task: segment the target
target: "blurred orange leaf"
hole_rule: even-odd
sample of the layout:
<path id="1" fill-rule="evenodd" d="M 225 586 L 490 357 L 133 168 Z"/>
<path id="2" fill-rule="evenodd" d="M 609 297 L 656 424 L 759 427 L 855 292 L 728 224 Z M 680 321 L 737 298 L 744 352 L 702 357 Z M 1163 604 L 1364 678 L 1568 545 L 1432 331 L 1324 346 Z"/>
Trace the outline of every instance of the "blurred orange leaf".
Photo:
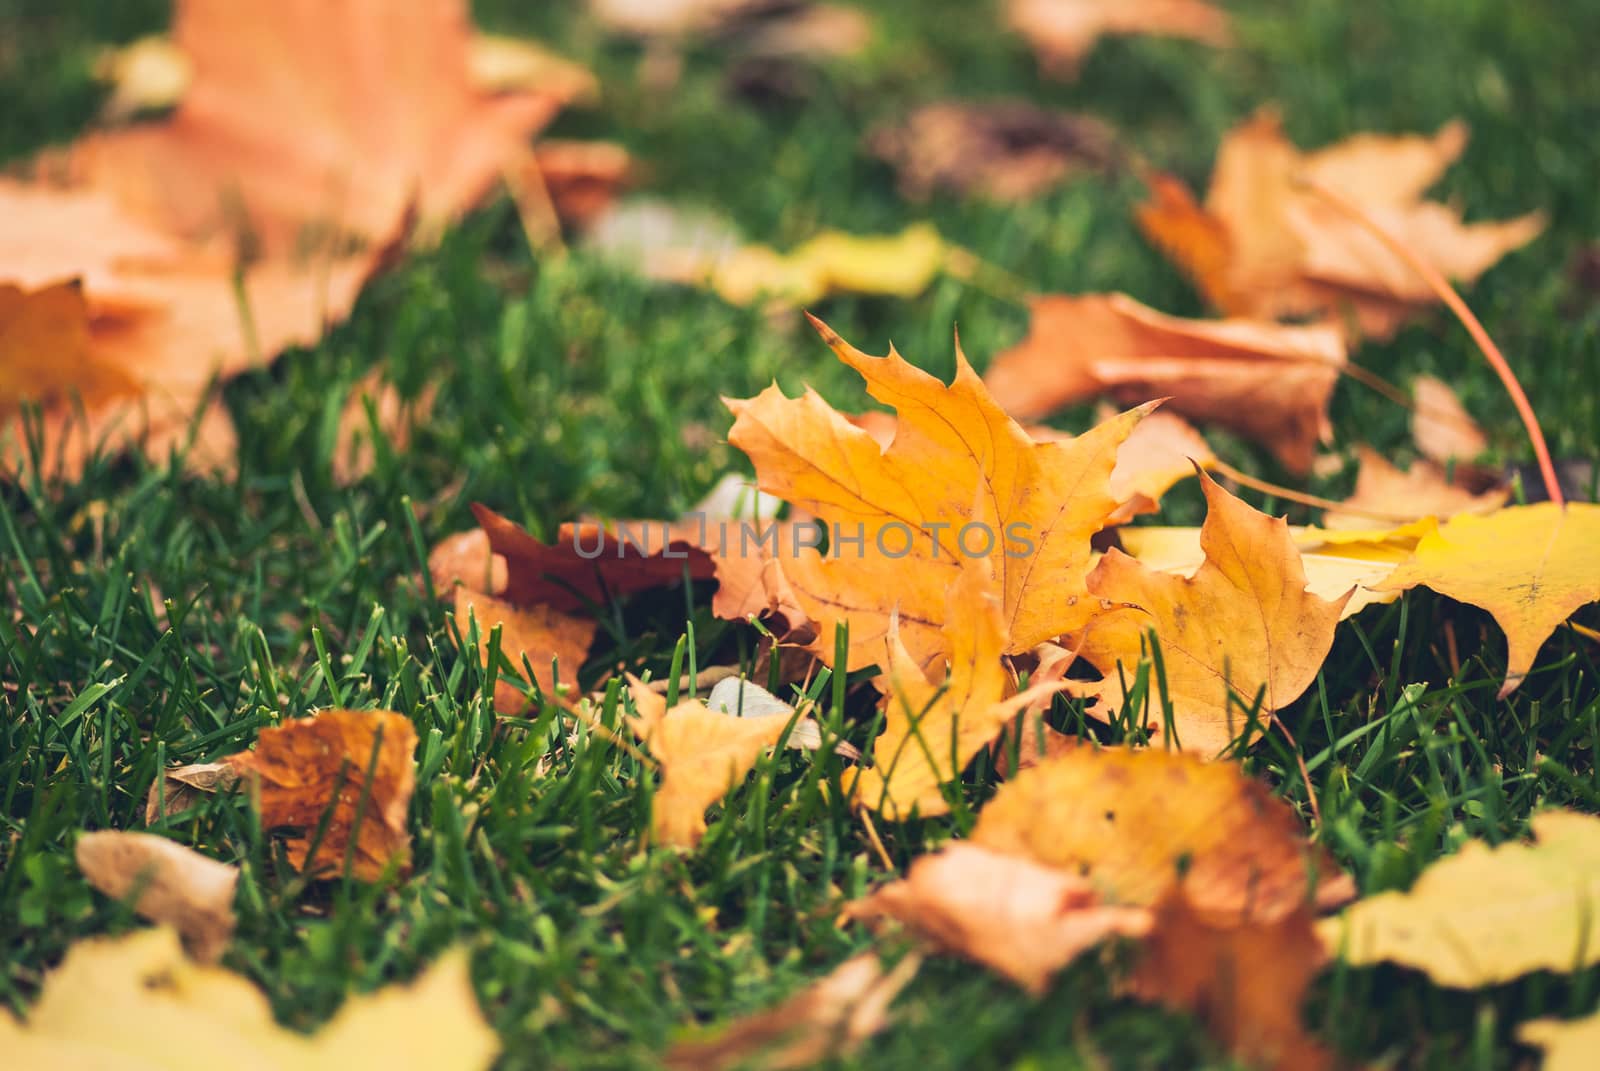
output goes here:
<path id="1" fill-rule="evenodd" d="M 1038 54 L 1042 68 L 1061 77 L 1075 75 L 1079 65 L 1101 36 L 1147 34 L 1189 38 L 1215 45 L 1227 45 L 1231 39 L 1228 16 L 1222 9 L 1204 0 L 1008 0 L 1007 13 L 1011 26 L 1026 38 Z"/>

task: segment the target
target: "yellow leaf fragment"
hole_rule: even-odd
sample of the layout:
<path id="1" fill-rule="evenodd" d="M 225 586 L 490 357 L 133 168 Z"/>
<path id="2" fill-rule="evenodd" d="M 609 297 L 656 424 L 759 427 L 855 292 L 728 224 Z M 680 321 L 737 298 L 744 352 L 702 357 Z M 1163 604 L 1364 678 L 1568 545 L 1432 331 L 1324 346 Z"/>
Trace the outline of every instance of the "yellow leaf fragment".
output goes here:
<path id="1" fill-rule="evenodd" d="M 346 1071 L 354 1067 L 380 1067 L 390 1071 L 486 1071 L 500 1050 L 499 1042 L 477 1008 L 465 951 L 448 953 L 410 983 L 350 997 L 327 1025 L 310 1037 L 277 1025 L 265 995 L 239 974 L 186 960 L 174 931 L 154 928 L 119 937 L 85 940 L 71 946 L 63 963 L 46 977 L 41 995 L 22 1023 L 0 1008 L 0 1051 L 6 1054 L 8 1071 L 214 1071 L 218 1067 L 307 1071 Z"/>
<path id="2" fill-rule="evenodd" d="M 1005 855 L 974 844 L 958 842 L 916 860 L 906 876 L 847 906 L 844 917 L 870 922 L 893 919 L 910 927 L 940 948 L 984 964 L 1038 995 L 1055 973 L 1089 949 L 1113 937 L 1141 937 L 1149 930 L 1150 913 L 1144 908 L 1103 905 L 1090 881 L 1022 857 Z"/>
<path id="3" fill-rule="evenodd" d="M 1600 1052 L 1600 1012 L 1580 1019 L 1567 1021 L 1543 1019 L 1523 1024 L 1517 1031 L 1517 1039 L 1523 1043 L 1542 1049 L 1544 1053 L 1541 1071 L 1591 1071 L 1594 1065 L 1596 1052 Z"/>
<path id="4" fill-rule="evenodd" d="M 1600 504 L 1570 503 L 1565 508 L 1549 503 L 1504 508 L 1488 516 L 1458 515 L 1421 539 L 1414 554 L 1378 586 L 1380 591 L 1401 591 L 1420 585 L 1490 612 L 1505 633 L 1508 641 L 1508 671 L 1499 695 L 1503 698 L 1515 690 L 1532 668 L 1541 646 L 1556 628 L 1582 606 L 1600 599 L 1600 569 L 1595 562 L 1595 548 L 1600 545 Z"/>
<path id="5" fill-rule="evenodd" d="M 837 231 L 823 231 L 785 255 L 761 245 L 747 246 L 719 259 L 711 270 L 710 285 L 725 301 L 744 306 L 764 297 L 799 306 L 810 304 L 834 293 L 854 293 L 912 298 L 924 291 L 945 265 L 948 247 L 931 224 L 912 224 L 896 236 L 859 236 Z"/>
<path id="6" fill-rule="evenodd" d="M 1151 750 L 1079 747 L 1047 758 L 1005 783 L 980 813 L 970 841 L 993 851 L 1036 861 L 1088 880 L 1106 904 L 1153 907 L 1180 883 L 1192 908 L 1221 923 L 1237 924 L 1281 918 L 1309 900 L 1320 906 L 1335 905 L 1351 898 L 1355 889 L 1324 850 L 1308 845 L 1299 816 L 1231 762 L 1204 762 L 1192 756 Z"/>
<path id="7" fill-rule="evenodd" d="M 1481 841 L 1470 842 L 1457 854 L 1431 865 L 1408 892 L 1386 892 L 1355 902 L 1338 917 L 1320 923 L 1317 931 L 1330 952 L 1357 967 L 1388 961 L 1425 972 L 1438 985 L 1472 989 L 1509 981 L 1537 969 L 1569 973 L 1600 961 L 1600 942 L 1594 941 L 1594 920 L 1600 912 L 1600 818 L 1559 810 L 1537 814 L 1531 821 L 1535 842 L 1491 846 Z"/>
<path id="8" fill-rule="evenodd" d="M 209 858 L 179 844 L 152 834 L 121 831 L 102 831 L 80 834 L 75 847 L 77 865 L 94 887 L 111 898 L 123 899 L 138 890 L 132 908 L 145 918 L 175 927 L 197 960 L 214 963 L 220 957 L 232 935 L 236 924 L 233 904 L 239 873 L 237 868 Z"/>
<path id="9" fill-rule="evenodd" d="M 1259 693 L 1261 722 L 1299 696 L 1315 677 L 1332 644 L 1334 632 L 1349 593 L 1330 602 L 1307 592 L 1307 575 L 1284 521 L 1257 512 L 1202 473 L 1200 478 L 1209 508 L 1200 539 L 1205 561 L 1189 579 L 1154 571 L 1119 550 L 1108 551 L 1087 581 L 1090 592 L 1119 605 L 1095 617 L 1080 634 L 1078 652 L 1103 674 L 1103 680 L 1079 689 L 1097 700 L 1087 713 L 1109 721 L 1124 701 L 1124 681 L 1131 687 L 1152 628 L 1163 654 L 1166 691 L 1181 748 L 1213 756 L 1239 737 Z M 1159 732 L 1164 715 L 1159 695 L 1153 694 L 1147 721 Z"/>

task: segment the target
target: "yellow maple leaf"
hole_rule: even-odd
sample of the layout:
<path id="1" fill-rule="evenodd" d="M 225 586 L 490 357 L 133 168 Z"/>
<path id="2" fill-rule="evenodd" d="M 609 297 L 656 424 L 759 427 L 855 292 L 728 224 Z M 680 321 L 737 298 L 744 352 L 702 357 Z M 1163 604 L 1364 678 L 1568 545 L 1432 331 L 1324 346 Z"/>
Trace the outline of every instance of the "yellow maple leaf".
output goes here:
<path id="1" fill-rule="evenodd" d="M 1456 855 L 1433 864 L 1407 892 L 1387 892 L 1358 901 L 1337 918 L 1319 924 L 1319 933 L 1329 950 L 1357 967 L 1388 961 L 1423 971 L 1437 984 L 1470 989 L 1509 981 L 1534 970 L 1573 971 L 1600 961 L 1600 944 L 1593 939 L 1593 921 L 1600 909 L 1600 818 L 1567 811 L 1550 811 L 1535 816 L 1531 824 L 1537 843 L 1492 846 L 1480 841 L 1469 843 Z"/>
<path id="2" fill-rule="evenodd" d="M 1505 632 L 1508 644 L 1508 670 L 1499 696 L 1504 699 L 1522 683 L 1546 638 L 1578 608 L 1600 599 L 1600 572 L 1593 557 L 1600 542 L 1600 506 L 1585 503 L 1541 504 L 1503 508 L 1490 516 L 1458 515 L 1421 540 L 1414 554 L 1377 587 L 1381 590 L 1403 591 L 1418 584 L 1488 611 Z"/>
<path id="3" fill-rule="evenodd" d="M 1213 756 L 1238 737 L 1259 693 L 1262 721 L 1300 695 L 1313 680 L 1332 644 L 1334 631 L 1350 592 L 1330 602 L 1308 592 L 1306 573 L 1285 522 L 1259 513 L 1200 473 L 1209 511 L 1200 536 L 1206 562 L 1189 578 L 1157 572 L 1118 550 L 1109 551 L 1087 580 L 1090 592 L 1121 605 L 1098 616 L 1081 633 L 1078 652 L 1105 675 L 1103 680 L 1079 689 L 1097 700 L 1088 713 L 1109 720 L 1124 700 L 1124 683 L 1131 685 L 1153 629 L 1164 659 L 1165 699 L 1170 704 L 1179 743 L 1184 749 Z M 1152 703 L 1151 716 L 1161 717 L 1161 707 Z"/>
<path id="4" fill-rule="evenodd" d="M 851 665 L 870 665 L 881 655 L 890 615 L 898 610 L 900 641 L 920 665 L 930 665 L 943 650 L 948 589 L 964 566 L 975 565 L 988 572 L 1000 596 L 1009 652 L 1017 652 L 1085 624 L 1096 608 L 1084 583 L 1090 560 L 1090 538 L 1119 507 L 1108 487 L 1118 448 L 1148 408 L 1122 413 L 1069 442 L 1036 442 L 998 406 L 957 347 L 957 375 L 950 385 L 906 362 L 893 348 L 885 359 L 863 354 L 813 317 L 813 322 L 839 358 L 863 376 L 873 397 L 898 409 L 894 441 L 886 449 L 812 391 L 791 400 L 774 385 L 754 399 L 725 401 L 737 417 L 728 438 L 755 463 L 760 488 L 805 510 L 826 528 L 830 543 L 826 557 L 810 547 L 785 557 L 781 568 L 803 610 L 818 626 L 814 652 L 832 664 L 835 626 L 848 622 Z"/>
<path id="5" fill-rule="evenodd" d="M 294 1068 L 298 1071 L 341 1071 L 353 1067 L 381 1067 L 389 1071 L 476 1071 L 488 1068 L 501 1048 L 475 1002 L 465 951 L 449 952 L 409 984 L 351 997 L 328 1024 L 310 1037 L 275 1024 L 267 997 L 240 974 L 187 961 L 172 930 L 154 929 L 73 944 L 62 964 L 49 974 L 25 1025 L 0 1008 L 0 1045 L 9 1071 L 60 1071 L 64 1068 L 209 1071 L 219 1066 L 246 1068 Z"/>

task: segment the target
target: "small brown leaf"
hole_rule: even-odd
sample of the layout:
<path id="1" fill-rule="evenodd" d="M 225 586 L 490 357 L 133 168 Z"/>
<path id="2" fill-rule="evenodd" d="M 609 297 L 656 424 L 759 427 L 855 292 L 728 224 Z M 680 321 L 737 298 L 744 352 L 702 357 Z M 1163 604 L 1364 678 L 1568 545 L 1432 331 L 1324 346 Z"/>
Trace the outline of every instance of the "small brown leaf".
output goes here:
<path id="1" fill-rule="evenodd" d="M 178 815 L 196 805 L 201 795 L 227 790 L 237 783 L 238 771 L 230 761 L 187 765 L 166 769 L 152 784 L 148 794 L 144 818 L 146 825 L 152 825 L 162 818 Z"/>
<path id="2" fill-rule="evenodd" d="M 81 833 L 75 847 L 76 862 L 88 880 L 99 891 L 117 900 L 139 892 L 132 908 L 146 919 L 178 929 L 194 959 L 204 963 L 216 962 L 230 940 L 237 922 L 232 908 L 239 874 L 238 868 L 213 860 L 177 843 L 152 834 L 121 831 L 102 831 Z"/>
<path id="3" fill-rule="evenodd" d="M 522 606 L 460 586 L 455 590 L 455 616 L 464 636 L 470 615 L 476 619 L 479 636 L 480 658 L 487 658 L 490 634 L 497 625 L 501 628 L 500 650 L 521 675 L 524 656 L 532 667 L 538 687 L 545 696 L 555 697 L 558 685 L 575 686 L 578 669 L 586 657 L 597 628 L 595 620 L 563 613 L 546 605 Z M 520 687 L 503 676 L 496 681 L 494 703 L 497 713 L 515 715 L 527 710 L 530 702 Z M 554 674 L 560 670 L 559 682 Z"/>
<path id="4" fill-rule="evenodd" d="M 508 582 L 506 558 L 492 553 L 488 533 L 481 528 L 454 534 L 443 539 L 431 549 L 428 558 L 428 569 L 435 592 L 441 597 L 449 597 L 457 585 L 494 595 L 503 594 Z"/>

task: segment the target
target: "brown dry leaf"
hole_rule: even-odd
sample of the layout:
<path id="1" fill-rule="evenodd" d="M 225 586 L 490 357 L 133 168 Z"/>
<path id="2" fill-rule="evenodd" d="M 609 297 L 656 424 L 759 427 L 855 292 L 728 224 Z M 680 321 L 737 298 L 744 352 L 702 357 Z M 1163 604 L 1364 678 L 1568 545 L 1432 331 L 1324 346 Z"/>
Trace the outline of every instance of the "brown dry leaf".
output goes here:
<path id="1" fill-rule="evenodd" d="M 561 525 L 555 543 L 543 544 L 519 526 L 482 505 L 474 504 L 473 509 L 494 554 L 506 560 L 507 581 L 502 594 L 506 601 L 517 606 L 546 605 L 565 612 L 585 607 L 585 603 L 603 604 L 613 598 L 690 579 L 710 579 L 715 573 L 711 557 L 703 548 L 705 526 L 697 522 L 640 521 L 620 522 L 610 527 L 589 521 Z"/>
<path id="2" fill-rule="evenodd" d="M 89 315 L 81 283 L 76 279 L 32 290 L 0 283 L 0 419 L 9 421 L 26 400 L 44 405 L 80 399 L 85 406 L 95 406 L 117 396 L 134 393 L 138 386 L 125 369 L 94 360 L 90 339 Z"/>
<path id="3" fill-rule="evenodd" d="M 373 435 L 384 437 L 393 453 L 402 453 L 408 448 L 413 430 L 429 421 L 438 386 L 430 383 L 414 398 L 404 398 L 394 384 L 385 379 L 382 367 L 375 367 L 352 387 L 340 412 L 332 461 L 333 477 L 339 486 L 349 486 L 371 472 L 376 465 L 377 453 Z"/>
<path id="4" fill-rule="evenodd" d="M 1600 599 L 1600 571 L 1595 568 L 1594 549 L 1600 545 L 1600 504 L 1568 503 L 1565 508 L 1546 502 L 1534 505 L 1506 507 L 1488 516 L 1459 514 L 1419 540 L 1415 553 L 1378 586 L 1379 590 L 1400 592 L 1419 585 L 1488 611 L 1506 633 L 1508 668 L 1499 696 L 1503 699 L 1518 687 L 1533 666 L 1540 648 L 1557 627 L 1578 609 Z"/>
<path id="5" fill-rule="evenodd" d="M 1124 703 L 1124 682 L 1131 686 L 1147 650 L 1148 631 L 1154 630 L 1162 651 L 1166 688 L 1163 696 L 1152 678 L 1150 707 L 1141 714 L 1163 736 L 1163 700 L 1170 705 L 1178 743 L 1184 750 L 1212 756 L 1239 738 L 1259 694 L 1261 727 L 1312 683 L 1332 645 L 1334 632 L 1350 593 L 1330 601 L 1307 592 L 1307 575 L 1285 522 L 1255 511 L 1202 473 L 1200 479 L 1209 507 L 1200 542 L 1207 560 L 1190 579 L 1154 571 L 1119 550 L 1108 551 L 1087 580 L 1092 593 L 1119 605 L 1097 616 L 1081 633 L 1076 650 L 1105 676 L 1101 682 L 1077 687 L 1079 692 L 1096 700 L 1087 713 L 1109 721 Z"/>
<path id="6" fill-rule="evenodd" d="M 1106 393 L 1125 405 L 1167 397 L 1166 408 L 1196 420 L 1216 423 L 1269 446 L 1285 466 L 1296 473 L 1309 472 L 1317 445 L 1332 436 L 1327 407 L 1347 354 L 1339 331 L 1329 326 L 1285 326 L 1246 320 L 1200 321 L 1166 316 L 1120 293 L 1046 297 L 1033 301 L 1028 338 L 996 358 L 983 379 L 998 403 L 1018 420 L 1041 418 L 1068 404 Z"/>
<path id="7" fill-rule="evenodd" d="M 1408 470 L 1401 471 L 1370 447 L 1360 446 L 1357 452 L 1360 466 L 1354 493 L 1343 501 L 1344 511 L 1328 511 L 1323 520 L 1327 529 L 1370 529 L 1375 525 L 1374 516 L 1419 518 L 1432 517 L 1444 520 L 1458 513 L 1488 514 L 1505 504 L 1509 491 L 1503 486 L 1476 494 L 1452 480 L 1445 467 L 1435 461 L 1419 460 Z"/>
<path id="8" fill-rule="evenodd" d="M 980 813 L 970 840 L 996 852 L 1033 860 L 1089 880 L 1106 904 L 1152 908 L 1181 882 L 1194 909 L 1223 924 L 1262 923 L 1284 918 L 1310 899 L 1320 907 L 1336 906 L 1354 897 L 1355 887 L 1323 849 L 1307 844 L 1301 821 L 1291 808 L 1230 762 L 1204 762 L 1193 756 L 1150 750 L 1081 747 L 1046 759 L 1005 783 Z"/>
<path id="9" fill-rule="evenodd" d="M 720 800 L 753 769 L 760 756 L 778 745 L 789 727 L 789 717 L 747 717 L 712 711 L 701 701 L 689 698 L 668 709 L 665 698 L 630 674 L 630 689 L 638 715 L 629 718 L 631 728 L 661 765 L 662 775 L 652 801 L 652 839 L 657 845 L 693 849 L 706 832 L 705 810 Z"/>
<path id="10" fill-rule="evenodd" d="M 899 411 L 894 441 L 887 450 L 813 392 L 790 400 L 774 385 L 754 399 L 726 401 L 736 418 L 728 440 L 752 458 L 761 488 L 805 511 L 827 529 L 832 543 L 827 557 L 810 548 L 782 562 L 783 575 L 817 630 L 814 653 L 832 663 L 835 625 L 848 622 L 851 666 L 873 665 L 882 655 L 891 615 L 898 614 L 899 640 L 919 665 L 929 665 L 944 651 L 948 589 L 967 564 L 987 570 L 999 594 L 1010 651 L 1019 652 L 1084 624 L 1095 610 L 1085 585 L 1092 537 L 1119 507 L 1108 491 L 1117 451 L 1145 411 L 1124 413 L 1067 443 L 1036 443 L 996 405 L 958 348 L 956 378 L 951 386 L 909 364 L 892 349 L 885 359 L 865 355 L 813 320 L 839 358 L 864 376 L 870 395 Z"/>
<path id="11" fill-rule="evenodd" d="M 1132 980 L 1133 989 L 1141 998 L 1199 1016 L 1215 1039 L 1234 1057 L 1253 1067 L 1275 1071 L 1320 1071 L 1337 1065 L 1333 1055 L 1306 1032 L 1301 1011 L 1309 987 L 1325 960 L 1306 905 L 1278 918 L 1246 926 L 1220 925 L 1190 903 L 1180 891 L 1165 899 L 1155 912 L 1155 922 Z"/>
<path id="12" fill-rule="evenodd" d="M 470 616 L 476 620 L 479 637 L 480 659 L 487 660 L 490 634 L 497 625 L 501 628 L 500 650 L 520 677 L 524 658 L 531 664 L 537 686 L 544 696 L 555 697 L 558 686 L 576 687 L 577 672 L 587 655 L 598 625 L 593 619 L 571 615 L 544 605 L 521 606 L 459 585 L 455 590 L 455 616 L 464 636 Z M 530 703 L 522 688 L 502 674 L 496 681 L 493 703 L 498 714 L 515 715 L 529 709 Z"/>
<path id="13" fill-rule="evenodd" d="M 62 964 L 48 974 L 24 1024 L 0 1008 L 0 1052 L 6 1053 L 8 1071 L 198 1071 L 223 1066 L 260 1071 L 292 1068 L 296 1071 L 347 1071 L 351 1068 L 383 1068 L 387 1071 L 488 1071 L 500 1050 L 496 1034 L 484 1020 L 473 991 L 468 954 L 461 948 L 446 954 L 411 982 L 348 998 L 328 1023 L 311 1036 L 275 1023 L 269 999 L 251 981 L 229 971 L 188 961 L 171 929 L 144 929 L 120 937 L 83 940 L 71 945 Z"/>
<path id="14" fill-rule="evenodd" d="M 1146 908 L 1103 905 L 1089 881 L 1024 858 L 1001 854 L 977 845 L 958 842 L 914 861 L 907 875 L 846 906 L 843 917 L 874 922 L 888 917 L 909 927 L 945 951 L 965 956 L 1001 973 L 1036 995 L 1042 993 L 1053 975 L 1084 952 L 1113 937 L 1141 937 L 1149 930 L 1150 916 Z"/>
<path id="15" fill-rule="evenodd" d="M 873 766 L 857 770 L 844 786 L 857 803 L 895 820 L 944 814 L 950 809 L 941 787 L 959 777 L 963 769 L 999 735 L 1009 721 L 1030 705 L 1067 687 L 1060 679 L 1049 679 L 1007 699 L 1012 680 L 1000 658 L 1007 645 L 1002 609 L 984 570 L 975 563 L 961 571 L 949 589 L 943 630 L 949 654 L 949 670 L 939 683 L 929 682 L 921 665 L 901 644 L 894 614 L 881 653 L 873 659 L 883 670 L 884 730 L 872 743 Z"/>
<path id="16" fill-rule="evenodd" d="M 1411 428 L 1413 439 L 1423 456 L 1441 465 L 1457 461 L 1472 461 L 1487 451 L 1489 443 L 1486 435 L 1466 410 L 1448 384 L 1435 377 L 1425 375 L 1417 378 L 1413 385 L 1413 396 L 1416 407 L 1411 416 Z"/>
<path id="17" fill-rule="evenodd" d="M 418 0 L 399 9 L 381 0 L 353 0 L 333 6 L 313 0 L 287 0 L 242 11 L 227 0 L 180 0 L 172 36 L 194 66 L 194 81 L 170 121 L 85 137 L 70 150 L 69 171 L 77 182 L 114 193 L 127 208 L 169 232 L 197 239 L 248 235 L 247 246 L 278 256 L 290 254 L 312 232 L 384 244 L 398 231 L 414 205 L 426 231 L 455 218 L 488 192 L 531 135 L 559 110 L 572 86 L 558 77 L 547 90 L 485 96 L 473 85 L 469 67 L 470 23 L 463 0 Z"/>
<path id="18" fill-rule="evenodd" d="M 979 196 L 999 201 L 1026 200 L 1058 186 L 1080 171 L 1105 171 L 1116 159 L 1115 137 L 1109 127 L 1092 117 L 1047 111 L 1022 102 L 980 103 L 947 102 L 927 105 L 913 112 L 901 124 L 881 126 L 868 133 L 868 150 L 897 170 L 901 195 L 918 202 L 937 192 Z"/>
<path id="19" fill-rule="evenodd" d="M 1101 36 L 1146 34 L 1187 38 L 1223 47 L 1232 41 L 1228 17 L 1222 9 L 1204 0 L 1008 0 L 1007 15 L 1010 26 L 1028 40 L 1046 71 L 1057 76 L 1074 77 L 1081 62 Z"/>
<path id="20" fill-rule="evenodd" d="M 492 552 L 488 534 L 483 528 L 479 528 L 453 534 L 443 539 L 431 549 L 428 558 L 428 569 L 435 592 L 441 596 L 448 596 L 457 585 L 494 595 L 502 594 L 508 582 L 508 567 L 505 558 Z"/>
<path id="21" fill-rule="evenodd" d="M 1467 136 L 1462 123 L 1448 124 L 1433 137 L 1360 135 L 1313 153 L 1302 153 L 1284 137 L 1277 115 L 1264 111 L 1227 135 L 1219 151 L 1207 201 L 1202 208 L 1179 180 L 1156 175 L 1151 183 L 1153 199 L 1139 210 L 1139 225 L 1188 273 L 1216 307 L 1231 316 L 1271 319 L 1312 314 L 1351 315 L 1365 335 L 1382 339 L 1436 296 L 1420 277 L 1361 224 L 1301 184 L 1307 178 L 1345 196 L 1444 275 L 1469 284 L 1507 253 L 1536 238 L 1544 226 L 1538 214 L 1502 222 L 1464 224 L 1457 210 L 1420 197 L 1460 155 Z"/>
<path id="22" fill-rule="evenodd" d="M 375 881 L 391 873 L 406 874 L 410 867 L 410 838 L 406 818 L 415 780 L 416 731 L 408 718 L 395 712 L 330 710 L 263 730 L 255 749 L 228 758 L 256 799 L 263 829 L 293 829 L 287 844 L 290 863 L 298 869 L 322 877 L 341 877 L 348 866 L 351 875 L 363 881 Z M 327 825 L 314 857 L 309 859 L 310 839 L 327 815 Z"/>
<path id="23" fill-rule="evenodd" d="M 617 197 L 632 182 L 633 160 L 625 148 L 614 142 L 546 139 L 539 142 L 524 170 L 524 184 L 536 181 L 542 184 L 553 210 L 561 222 L 581 229 L 589 226 L 609 211 Z"/>
<path id="24" fill-rule="evenodd" d="M 121 831 L 102 831 L 81 833 L 74 848 L 77 864 L 91 885 L 109 897 L 121 900 L 138 891 L 133 907 L 138 914 L 157 923 L 171 925 L 179 932 L 192 955 L 202 963 L 216 962 L 231 939 L 236 923 L 233 904 L 239 873 L 237 867 L 216 861 L 174 842 L 152 834 Z"/>
<path id="25" fill-rule="evenodd" d="M 876 952 L 868 951 L 852 957 L 815 983 L 775 1007 L 737 1021 L 706 1036 L 677 1041 L 664 1056 L 664 1064 L 673 1071 L 730 1071 L 734 1068 L 757 1068 L 763 1071 L 796 1071 L 848 1054 L 888 1024 L 888 1007 L 915 976 L 921 961 L 917 955 L 906 955 L 888 972 Z"/>
<path id="26" fill-rule="evenodd" d="M 147 796 L 144 818 L 146 825 L 152 825 L 164 818 L 178 815 L 196 805 L 201 796 L 232 788 L 238 782 L 238 773 L 231 762 L 217 762 L 185 765 L 167 769 L 152 783 Z"/>

